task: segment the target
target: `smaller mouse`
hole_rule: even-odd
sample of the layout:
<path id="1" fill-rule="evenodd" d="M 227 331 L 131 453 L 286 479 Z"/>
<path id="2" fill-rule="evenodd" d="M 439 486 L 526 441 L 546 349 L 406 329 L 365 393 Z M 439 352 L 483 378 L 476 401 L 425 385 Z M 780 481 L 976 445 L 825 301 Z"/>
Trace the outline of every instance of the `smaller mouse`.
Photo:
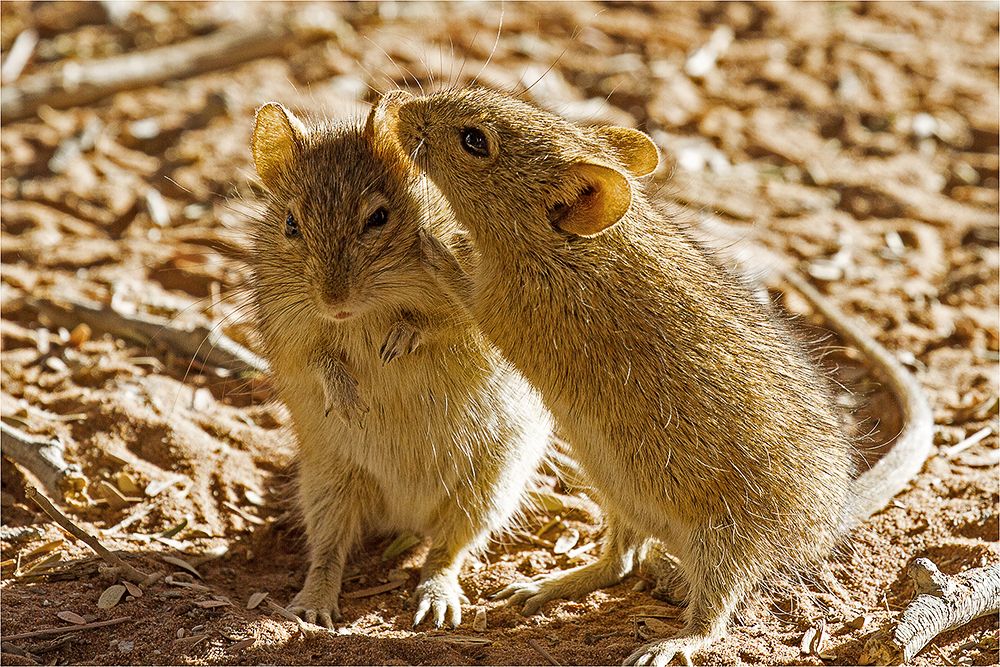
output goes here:
<path id="1" fill-rule="evenodd" d="M 364 533 L 410 530 L 429 537 L 430 547 L 415 594 L 414 626 L 429 617 L 436 626 L 459 626 L 464 595 L 458 577 L 466 553 L 484 546 L 490 534 L 505 527 L 518 510 L 529 483 L 551 444 L 552 419 L 534 388 L 487 342 L 470 319 L 422 269 L 418 231 L 429 230 L 472 268 L 476 259 L 437 188 L 411 167 L 394 142 L 378 135 L 376 119 L 383 107 L 377 104 L 366 119 L 304 123 L 278 102 L 258 109 L 251 145 L 256 171 L 267 191 L 266 212 L 252 224 L 251 291 L 258 326 L 279 397 L 289 409 L 298 446 L 297 494 L 304 521 L 311 562 L 304 584 L 288 608 L 308 621 L 331 628 L 341 617 L 339 599 L 346 556 Z"/>

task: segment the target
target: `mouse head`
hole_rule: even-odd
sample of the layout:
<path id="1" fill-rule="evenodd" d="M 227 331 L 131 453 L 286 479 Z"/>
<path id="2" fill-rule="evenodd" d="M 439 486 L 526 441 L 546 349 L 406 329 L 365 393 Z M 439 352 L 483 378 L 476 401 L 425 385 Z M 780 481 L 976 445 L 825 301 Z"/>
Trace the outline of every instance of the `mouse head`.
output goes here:
<path id="1" fill-rule="evenodd" d="M 269 285 L 274 299 L 287 305 L 294 301 L 299 307 L 284 310 L 340 323 L 386 306 L 398 306 L 410 297 L 399 286 L 427 282 L 419 263 L 418 228 L 441 216 L 442 199 L 436 188 L 414 169 L 392 136 L 384 136 L 379 118 L 386 106 L 376 104 L 365 122 L 354 121 L 307 125 L 279 103 L 270 103 L 259 108 L 250 145 L 256 170 L 269 195 L 266 216 L 254 226 L 254 266 L 257 291 Z"/>
<path id="2" fill-rule="evenodd" d="M 466 89 L 438 93 L 423 98 L 395 99 L 385 117 L 390 130 L 398 136 L 400 145 L 444 192 L 460 221 L 478 236 L 504 232 L 496 224 L 516 223 L 515 235 L 540 225 L 569 234 L 588 236 L 599 234 L 623 218 L 632 204 L 634 179 L 651 173 L 658 163 L 658 154 L 651 140 L 639 131 L 618 127 L 582 128 L 513 97 L 485 89 Z"/>

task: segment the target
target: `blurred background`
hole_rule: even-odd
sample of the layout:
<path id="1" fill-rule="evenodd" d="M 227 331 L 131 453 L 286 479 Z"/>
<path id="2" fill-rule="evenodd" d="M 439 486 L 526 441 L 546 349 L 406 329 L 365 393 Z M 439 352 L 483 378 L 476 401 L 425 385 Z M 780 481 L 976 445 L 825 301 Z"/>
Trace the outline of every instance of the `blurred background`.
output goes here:
<path id="1" fill-rule="evenodd" d="M 997 559 L 998 231 L 998 6 L 996 2 L 453 3 L 7 2 L 0 3 L 0 285 L 3 422 L 37 438 L 61 437 L 76 486 L 54 491 L 77 519 L 117 547 L 163 567 L 164 552 L 198 564 L 203 590 L 168 585 L 114 609 L 94 606 L 104 587 L 85 551 L 44 525 L 23 491 L 28 476 L 3 460 L 3 528 L 36 532 L 4 532 L 3 635 L 49 626 L 63 610 L 97 618 L 128 615 L 134 622 L 54 647 L 33 644 L 21 652 L 71 662 L 385 661 L 530 663 L 540 658 L 525 642 L 534 637 L 564 661 L 619 662 L 645 633 L 672 632 L 680 620 L 632 623 L 628 608 L 649 603 L 636 579 L 530 622 L 492 602 L 490 629 L 462 643 L 408 631 L 405 598 L 418 574 L 420 551 L 384 566 L 378 540 L 358 557 L 356 576 L 396 566 L 412 584 L 382 596 L 344 603 L 352 637 L 303 646 L 290 641 L 296 626 L 267 611 L 245 609 L 249 593 L 267 591 L 284 605 L 301 582 L 305 557 L 283 493 L 292 456 L 283 409 L 270 401 L 269 380 L 249 356 L 222 350 L 230 339 L 254 352 L 255 340 L 243 297 L 245 233 L 261 206 L 248 146 L 256 107 L 275 100 L 312 119 L 360 115 L 386 89 L 427 91 L 475 83 L 518 93 L 578 123 L 615 123 L 647 131 L 661 150 L 662 163 L 649 188 L 666 207 L 683 208 L 690 224 L 786 257 L 913 369 L 931 396 L 941 450 L 899 508 L 875 518 L 860 554 L 832 565 L 832 581 L 818 594 L 792 586 L 777 617 L 758 604 L 709 657 L 725 663 L 813 662 L 798 649 L 803 629 L 822 616 L 841 632 L 835 653 L 842 662 L 856 661 L 864 628 L 845 625 L 862 614 L 887 617 L 883 599 L 902 607 L 909 595 L 901 570 L 916 553 L 955 571 Z M 509 538 L 462 574 L 467 590 L 480 594 L 512 578 L 574 565 L 550 548 L 535 540 Z M 949 659 L 996 663 L 995 617 L 940 642 Z M 599 521 L 554 504 L 531 529 L 557 518 L 585 541 L 598 537 Z M 53 553 L 61 557 L 32 574 L 24 567 Z M 985 435 L 961 451 L 946 449 L 985 429 Z M 5 643 L 4 662 L 26 659 Z"/>

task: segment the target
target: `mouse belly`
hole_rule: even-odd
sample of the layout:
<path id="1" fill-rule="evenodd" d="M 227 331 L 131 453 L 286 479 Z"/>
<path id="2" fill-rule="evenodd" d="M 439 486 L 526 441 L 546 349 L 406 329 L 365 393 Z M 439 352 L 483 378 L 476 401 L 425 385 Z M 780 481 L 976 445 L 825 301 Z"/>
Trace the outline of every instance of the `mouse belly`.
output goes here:
<path id="1" fill-rule="evenodd" d="M 518 508 L 522 491 L 548 447 L 553 424 L 536 393 L 521 377 L 509 369 L 492 367 L 485 361 L 452 355 L 430 361 L 412 354 L 362 376 L 358 391 L 369 406 L 360 423 L 345 422 L 338 414 L 326 414 L 321 380 L 316 379 L 295 391 L 295 400 L 287 400 L 299 434 L 300 450 L 311 466 L 320 468 L 354 465 L 377 487 L 384 504 L 370 527 L 380 530 L 412 530 L 425 534 L 434 532 L 446 504 L 459 505 L 459 514 L 477 530 L 495 525 Z M 469 378 L 470 368 L 479 369 L 477 377 Z"/>

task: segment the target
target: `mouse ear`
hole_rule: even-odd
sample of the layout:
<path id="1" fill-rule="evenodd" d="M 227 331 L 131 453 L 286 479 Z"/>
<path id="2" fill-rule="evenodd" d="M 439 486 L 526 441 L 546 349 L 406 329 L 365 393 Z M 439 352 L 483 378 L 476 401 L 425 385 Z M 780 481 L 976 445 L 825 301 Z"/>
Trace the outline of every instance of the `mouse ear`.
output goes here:
<path id="1" fill-rule="evenodd" d="M 266 187 L 273 190 L 280 185 L 282 174 L 286 172 L 303 146 L 306 130 L 304 126 L 289 110 L 279 103 L 273 102 L 263 106 L 257 111 L 251 144 L 251 148 L 257 172 Z"/>
<path id="2" fill-rule="evenodd" d="M 574 185 L 577 194 L 573 200 L 553 206 L 549 212 L 549 217 L 553 224 L 564 231 L 583 236 L 593 236 L 616 224 L 627 212 L 631 204 L 631 187 L 626 177 L 615 169 L 593 163 L 579 162 L 571 166 L 569 178 L 577 181 Z"/>
<path id="3" fill-rule="evenodd" d="M 598 136 L 611 146 L 615 154 L 623 163 L 632 176 L 639 177 L 652 173 L 657 167 L 659 158 L 657 148 L 648 135 L 640 131 L 628 128 L 616 126 L 600 126 L 593 128 Z"/>
<path id="4" fill-rule="evenodd" d="M 394 131 L 397 118 L 395 113 L 401 105 L 408 101 L 413 99 L 413 95 L 401 90 L 393 90 L 385 93 L 372 108 L 366 121 L 365 130 L 365 137 L 374 145 L 380 145 L 383 141 L 398 145 L 398 141 Z"/>

